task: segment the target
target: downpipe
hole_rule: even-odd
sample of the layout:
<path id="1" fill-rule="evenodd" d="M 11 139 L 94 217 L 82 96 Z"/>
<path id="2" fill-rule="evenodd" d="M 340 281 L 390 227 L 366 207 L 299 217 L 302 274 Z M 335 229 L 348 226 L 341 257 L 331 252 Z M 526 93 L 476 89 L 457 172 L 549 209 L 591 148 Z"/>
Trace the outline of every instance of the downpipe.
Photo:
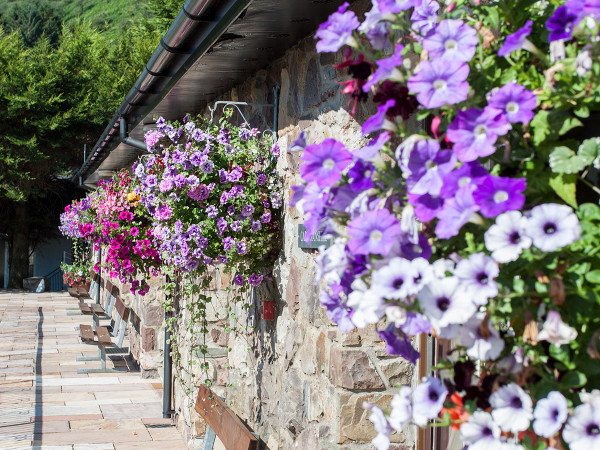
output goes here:
<path id="1" fill-rule="evenodd" d="M 170 340 L 171 334 L 168 327 L 166 326 L 167 322 L 172 316 L 172 312 L 165 310 L 164 321 L 165 319 L 165 325 L 163 359 L 163 418 L 171 418 L 175 411 L 171 408 L 172 388 L 172 366 L 171 347 Z M 167 274 L 167 284 L 171 281 L 169 276 Z"/>
<path id="2" fill-rule="evenodd" d="M 147 145 L 143 142 L 128 136 L 127 123 L 125 116 L 120 116 L 120 138 L 121 142 L 134 147 L 142 150 L 147 151 Z"/>

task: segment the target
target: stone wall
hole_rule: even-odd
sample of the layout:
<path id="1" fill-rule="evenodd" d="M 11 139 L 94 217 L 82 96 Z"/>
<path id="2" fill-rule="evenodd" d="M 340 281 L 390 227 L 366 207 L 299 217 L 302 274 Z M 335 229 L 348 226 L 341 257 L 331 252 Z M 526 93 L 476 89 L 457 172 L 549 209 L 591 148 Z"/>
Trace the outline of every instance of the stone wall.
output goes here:
<path id="1" fill-rule="evenodd" d="M 256 326 L 254 331 L 237 335 L 225 333 L 223 323 L 213 316 L 209 328 L 209 374 L 215 391 L 224 397 L 233 410 L 257 433 L 270 449 L 373 448 L 369 441 L 376 435 L 362 404 L 366 401 L 387 408 L 398 384 L 412 384 L 414 369 L 406 360 L 388 356 L 374 326 L 350 333 L 340 333 L 326 315 L 318 300 L 319 287 L 314 284 L 317 251 L 298 248 L 298 226 L 303 220 L 301 212 L 288 206 L 289 198 L 287 194 L 283 222 L 283 249 L 274 269 L 275 279 L 272 286 L 262 288 L 250 302 L 255 306 L 246 311 L 237 311 L 239 321 Z M 304 130 L 310 143 L 330 137 L 342 140 L 348 148 L 358 148 L 366 142 L 361 141 L 360 124 L 376 110 L 372 104 L 360 104 L 354 117 L 349 113 L 348 100 L 337 83 L 345 74 L 331 66 L 342 61 L 342 54 L 316 54 L 313 38 L 307 38 L 288 51 L 285 56 L 224 96 L 225 100 L 268 103 L 273 101 L 272 87 L 280 85 L 278 140 L 282 153 L 277 167 L 285 182 L 285 192 L 291 192 L 290 187 L 300 182 L 298 171 L 301 156 L 286 154 L 287 146 Z M 177 423 L 195 448 L 200 448 L 205 425 L 192 408 L 195 392 L 176 386 Z M 228 279 L 215 272 L 212 295 L 219 308 L 230 305 L 227 293 L 222 290 Z M 266 109 L 253 111 L 247 116 L 252 124 L 263 129 L 271 128 L 272 112 Z M 262 320 L 258 306 L 262 299 L 276 299 L 278 307 L 276 321 Z M 416 433 L 411 428 L 404 434 L 392 435 L 393 449 L 410 449 L 414 447 Z"/>

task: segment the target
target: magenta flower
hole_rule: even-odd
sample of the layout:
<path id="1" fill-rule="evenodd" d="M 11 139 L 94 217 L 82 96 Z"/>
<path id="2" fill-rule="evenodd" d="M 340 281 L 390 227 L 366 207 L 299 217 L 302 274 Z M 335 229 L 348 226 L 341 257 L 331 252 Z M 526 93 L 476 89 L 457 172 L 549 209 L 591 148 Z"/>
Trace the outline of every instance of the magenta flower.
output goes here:
<path id="1" fill-rule="evenodd" d="M 459 160 L 466 162 L 473 161 L 480 157 L 484 157 L 493 154 L 496 150 L 494 146 L 498 136 L 504 135 L 509 131 L 511 127 L 504 115 L 497 110 L 487 107 L 483 111 L 476 108 L 472 108 L 458 112 L 458 115 L 448 127 L 447 132 L 447 137 L 450 142 L 454 143 L 453 149 Z"/>
<path id="2" fill-rule="evenodd" d="M 452 20 L 448 19 L 440 22 L 435 28 L 433 33 L 426 37 L 423 42 L 423 48 L 429 52 L 430 57 L 434 60 L 440 58 L 447 60 L 469 62 L 474 55 L 476 47 L 479 41 L 475 30 L 460 20 Z"/>
<path id="3" fill-rule="evenodd" d="M 521 178 L 515 179 L 511 178 L 488 175 L 480 184 L 477 190 L 473 193 L 473 197 L 480 209 L 482 215 L 489 218 L 493 218 L 504 212 L 521 209 L 525 201 L 525 197 L 522 193 L 526 187 L 526 178 Z"/>
<path id="4" fill-rule="evenodd" d="M 138 236 L 139 234 L 139 229 L 136 227 L 132 227 L 130 230 L 130 235 L 134 237 Z"/>
<path id="5" fill-rule="evenodd" d="M 435 231 L 438 238 L 447 239 L 456 235 L 464 224 L 468 222 L 472 215 L 479 209 L 473 198 L 473 191 L 478 187 L 473 184 L 470 184 L 458 190 L 456 196 L 446 201 L 442 210 L 437 215 L 439 219 Z"/>
<path id="6" fill-rule="evenodd" d="M 506 36 L 504 43 L 498 52 L 498 56 L 502 57 L 508 55 L 514 51 L 519 50 L 523 48 L 526 42 L 527 38 L 531 32 L 533 23 L 531 20 L 528 20 L 525 25 L 518 30 L 514 33 Z"/>
<path id="7" fill-rule="evenodd" d="M 400 73 L 396 67 L 402 64 L 402 57 L 403 45 L 397 44 L 394 54 L 391 56 L 377 61 L 378 69 L 374 72 L 363 86 L 362 90 L 368 93 L 372 86 L 376 85 L 383 80 L 392 78 L 397 79 L 400 75 Z M 396 72 L 399 75 L 394 76 Z"/>
<path id="8" fill-rule="evenodd" d="M 466 79 L 469 73 L 469 66 L 461 61 L 450 61 L 438 59 L 433 61 L 426 60 L 420 63 L 418 67 L 418 71 L 408 80 L 408 88 L 413 92 L 417 93 L 417 98 L 420 104 L 427 108 L 434 108 L 446 105 L 452 105 L 464 101 L 467 97 L 469 89 L 469 85 Z"/>
<path id="9" fill-rule="evenodd" d="M 456 158 L 451 150 L 440 150 L 440 146 L 438 142 L 432 139 L 425 139 L 417 142 L 410 154 L 408 164 L 410 172 L 406 182 L 408 191 L 413 194 L 425 194 L 438 195 L 443 184 L 442 177 L 452 171 L 456 165 Z"/>
<path id="10" fill-rule="evenodd" d="M 326 139 L 320 144 L 315 144 L 307 146 L 302 157 L 304 163 L 300 168 L 300 173 L 304 180 L 308 182 L 314 181 L 321 187 L 327 187 L 336 183 L 341 177 L 342 172 L 352 161 L 352 155 L 343 144 L 333 139 Z"/>
<path id="11" fill-rule="evenodd" d="M 534 115 L 533 111 L 537 106 L 537 98 L 535 94 L 516 83 L 512 82 L 506 84 L 492 95 L 488 101 L 489 107 L 502 111 L 509 122 L 514 123 L 519 122 L 526 124 L 531 121 Z"/>
<path id="12" fill-rule="evenodd" d="M 354 255 L 367 255 L 371 253 L 382 255 L 387 255 L 402 232 L 400 224 L 396 217 L 387 210 L 381 209 L 370 210 L 352 220 L 348 225 L 348 234 L 350 238 L 347 245 Z"/>
<path id="13" fill-rule="evenodd" d="M 362 126 L 362 133 L 366 135 L 384 128 L 386 120 L 386 115 L 389 109 L 395 106 L 396 103 L 394 99 L 389 99 L 382 105 L 378 106 L 378 110 L 376 114 L 367 119 Z"/>
<path id="14" fill-rule="evenodd" d="M 336 52 L 347 43 L 352 37 L 352 32 L 359 27 L 360 24 L 354 12 L 351 11 L 345 12 L 349 5 L 347 1 L 339 7 L 337 11 L 329 16 L 328 20 L 320 25 L 318 30 L 314 37 L 319 40 L 316 45 L 317 52 Z"/>

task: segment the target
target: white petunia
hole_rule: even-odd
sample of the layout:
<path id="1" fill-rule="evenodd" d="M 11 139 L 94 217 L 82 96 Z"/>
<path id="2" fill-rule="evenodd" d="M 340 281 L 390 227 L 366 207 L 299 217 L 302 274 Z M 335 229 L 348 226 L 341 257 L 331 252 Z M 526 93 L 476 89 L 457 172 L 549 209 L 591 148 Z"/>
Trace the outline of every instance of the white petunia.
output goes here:
<path id="1" fill-rule="evenodd" d="M 498 330 L 488 321 L 487 329 L 489 330 L 489 336 L 484 337 L 481 332 L 481 323 L 485 316 L 483 313 L 477 313 L 462 329 L 461 340 L 461 344 L 467 347 L 467 354 L 471 359 L 486 361 L 494 360 L 499 357 L 505 346 L 504 341 L 499 335 Z"/>
<path id="2" fill-rule="evenodd" d="M 433 326 L 437 331 L 451 324 L 463 324 L 476 312 L 476 305 L 471 302 L 461 287 L 458 279 L 454 277 L 448 277 L 443 279 L 434 281 L 427 284 L 419 293 L 418 298 L 425 314 Z"/>
<path id="3" fill-rule="evenodd" d="M 496 223 L 487 230 L 484 235 L 484 239 L 486 247 L 492 253 L 492 257 L 497 261 L 501 263 L 505 263 L 517 260 L 523 249 L 531 247 L 531 240 L 526 234 L 527 219 L 523 217 L 519 211 L 510 211 L 499 215 L 496 219 Z"/>
<path id="4" fill-rule="evenodd" d="M 525 430 L 528 428 L 533 417 L 532 410 L 532 401 L 529 395 L 514 383 L 502 387 L 491 395 L 489 401 L 493 409 L 491 413 L 494 420 L 502 430 L 514 433 Z"/>
<path id="5" fill-rule="evenodd" d="M 499 440 L 501 433 L 499 426 L 494 422 L 490 414 L 481 410 L 477 410 L 469 417 L 468 421 L 462 424 L 460 428 L 461 439 L 468 445 L 468 450 L 486 450 L 498 448 Z"/>
<path id="6" fill-rule="evenodd" d="M 565 398 L 559 391 L 551 391 L 547 397 L 538 401 L 534 411 L 534 415 L 533 430 L 538 436 L 549 437 L 558 432 L 566 420 L 568 415 L 568 406 Z"/>
<path id="7" fill-rule="evenodd" d="M 569 206 L 558 204 L 549 203 L 539 205 L 533 208 L 530 212 L 526 233 L 532 240 L 534 246 L 545 252 L 551 252 L 562 248 L 574 242 L 580 238 L 581 232 L 581 228 L 577 217 Z"/>
<path id="8" fill-rule="evenodd" d="M 495 297 L 498 293 L 498 287 L 495 279 L 499 274 L 499 270 L 498 266 L 494 260 L 483 253 L 477 253 L 469 256 L 469 257 L 458 262 L 455 269 L 454 274 L 460 281 L 473 302 L 477 305 L 484 305 L 488 303 L 488 299 Z"/>
<path id="9" fill-rule="evenodd" d="M 553 344 L 558 347 L 564 344 L 567 344 L 576 339 L 578 334 L 576 330 L 563 322 L 560 314 L 556 311 L 550 311 L 548 313 L 541 332 L 538 334 L 537 339 L 539 341 L 545 340 Z"/>

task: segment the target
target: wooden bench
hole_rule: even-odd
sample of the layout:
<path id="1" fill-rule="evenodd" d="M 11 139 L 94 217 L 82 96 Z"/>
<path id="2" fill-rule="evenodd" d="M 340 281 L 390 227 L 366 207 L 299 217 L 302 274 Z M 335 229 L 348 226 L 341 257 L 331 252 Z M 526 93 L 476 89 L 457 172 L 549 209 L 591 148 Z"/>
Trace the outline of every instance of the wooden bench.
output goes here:
<path id="1" fill-rule="evenodd" d="M 251 432 L 248 426 L 242 422 L 238 416 L 226 405 L 224 401 L 205 385 L 201 385 L 198 394 L 195 409 L 206 422 L 208 426 L 205 436 L 203 450 L 212 450 L 217 435 L 227 450 L 258 450 L 259 441 L 258 436 Z"/>
<path id="2" fill-rule="evenodd" d="M 101 360 L 101 369 L 78 369 L 78 374 L 93 373 L 105 373 L 120 372 L 124 371 L 116 368 L 110 369 L 106 367 L 106 353 L 128 353 L 129 347 L 122 347 L 126 329 L 129 310 L 125 305 L 118 294 L 115 296 L 114 307 L 116 315 L 110 332 L 109 327 L 80 324 L 80 339 L 82 343 L 97 346 L 99 353 L 98 357 L 80 357 L 76 359 L 79 361 L 86 361 Z"/>
<path id="3" fill-rule="evenodd" d="M 68 293 L 73 297 L 81 299 L 84 298 L 93 298 L 97 293 L 97 291 L 100 287 L 100 275 L 92 269 L 90 271 L 90 286 L 89 290 L 83 287 L 72 287 L 68 288 Z"/>

